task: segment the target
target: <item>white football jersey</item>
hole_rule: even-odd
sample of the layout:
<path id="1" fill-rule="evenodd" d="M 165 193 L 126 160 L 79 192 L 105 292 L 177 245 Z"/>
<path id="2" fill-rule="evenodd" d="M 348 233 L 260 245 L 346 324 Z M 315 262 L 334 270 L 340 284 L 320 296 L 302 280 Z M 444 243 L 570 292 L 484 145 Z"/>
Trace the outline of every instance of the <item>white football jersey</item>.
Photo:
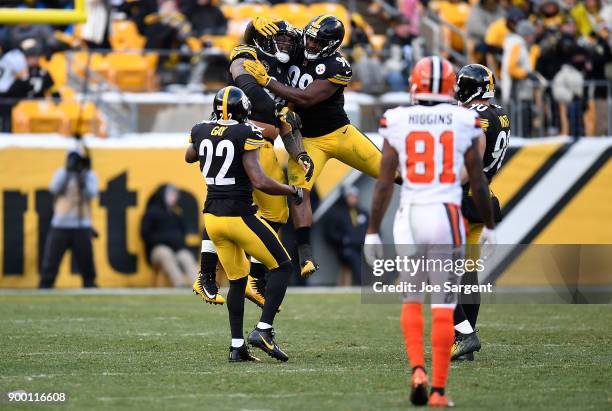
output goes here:
<path id="1" fill-rule="evenodd" d="M 472 144 L 473 140 L 482 134 L 478 114 L 469 109 L 446 103 L 429 106 L 418 105 L 387 110 L 381 120 L 380 134 L 398 152 L 400 169 L 403 180 L 401 196 L 402 204 L 452 203 L 460 206 L 462 197 L 461 172 L 464 162 L 464 154 Z"/>

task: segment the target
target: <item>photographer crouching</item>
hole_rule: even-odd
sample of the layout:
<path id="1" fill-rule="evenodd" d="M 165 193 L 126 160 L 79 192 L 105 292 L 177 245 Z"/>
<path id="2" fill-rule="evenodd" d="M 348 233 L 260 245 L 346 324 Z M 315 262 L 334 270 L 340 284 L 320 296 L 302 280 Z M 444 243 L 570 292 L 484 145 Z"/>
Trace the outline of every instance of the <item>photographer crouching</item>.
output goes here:
<path id="1" fill-rule="evenodd" d="M 93 257 L 92 240 L 94 233 L 91 220 L 91 201 L 98 193 L 98 182 L 97 177 L 91 169 L 90 157 L 82 155 L 79 151 L 73 150 L 68 152 L 66 159 L 66 166 L 56 171 L 51 182 L 50 190 L 54 197 L 54 212 L 49 233 L 46 240 L 39 288 L 52 288 L 54 284 L 63 256 L 68 249 L 72 251 L 79 271 L 83 279 L 83 287 L 96 287 L 95 280 L 96 274 Z"/>

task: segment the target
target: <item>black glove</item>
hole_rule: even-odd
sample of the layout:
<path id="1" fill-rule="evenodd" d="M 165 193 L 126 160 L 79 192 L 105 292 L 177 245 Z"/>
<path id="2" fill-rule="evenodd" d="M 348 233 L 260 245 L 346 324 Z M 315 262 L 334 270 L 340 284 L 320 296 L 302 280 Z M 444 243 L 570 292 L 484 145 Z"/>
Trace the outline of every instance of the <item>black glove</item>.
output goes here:
<path id="1" fill-rule="evenodd" d="M 302 125 L 300 117 L 293 111 L 286 107 L 280 106 L 282 105 L 277 105 L 276 113 L 276 117 L 283 123 L 288 124 L 291 128 L 292 132 L 300 129 Z"/>
<path id="2" fill-rule="evenodd" d="M 314 164 L 312 160 L 309 155 L 305 152 L 301 152 L 303 153 L 298 154 L 297 159 L 298 164 L 303 168 L 305 175 L 305 179 L 308 183 L 309 182 L 313 175 L 314 169 Z"/>
<path id="3" fill-rule="evenodd" d="M 296 205 L 300 205 L 303 201 L 304 194 L 303 193 L 303 188 L 294 186 L 292 186 L 294 190 L 294 192 L 292 195 L 292 197 Z"/>

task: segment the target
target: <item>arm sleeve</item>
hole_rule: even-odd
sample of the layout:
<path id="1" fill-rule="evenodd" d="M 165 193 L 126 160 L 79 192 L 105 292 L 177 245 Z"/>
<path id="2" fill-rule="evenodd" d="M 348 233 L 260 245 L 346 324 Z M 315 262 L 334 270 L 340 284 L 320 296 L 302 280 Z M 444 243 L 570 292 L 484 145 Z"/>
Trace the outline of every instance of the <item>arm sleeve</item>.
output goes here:
<path id="1" fill-rule="evenodd" d="M 243 147 L 244 151 L 249 151 L 258 149 L 262 147 L 265 143 L 262 133 L 258 130 L 256 126 L 251 127 L 252 132 L 249 136 L 245 138 L 244 145 Z"/>
<path id="2" fill-rule="evenodd" d="M 97 194 L 98 190 L 98 180 L 96 174 L 92 171 L 88 171 L 86 176 L 84 193 L 87 198 L 90 199 L 94 198 Z"/>
<path id="3" fill-rule="evenodd" d="M 53 176 L 50 186 L 49 190 L 53 195 L 58 194 L 58 193 L 66 183 L 67 178 L 68 174 L 64 168 L 57 170 Z"/>
<path id="4" fill-rule="evenodd" d="M 326 78 L 331 82 L 340 85 L 344 87 L 348 86 L 352 78 L 352 70 L 350 65 L 346 59 L 342 56 L 338 56 L 333 62 L 331 69 L 330 67 L 329 76 Z"/>
<path id="5" fill-rule="evenodd" d="M 276 118 L 275 114 L 276 106 L 275 102 L 267 92 L 257 82 L 254 77 L 248 74 L 243 74 L 234 79 L 236 86 L 242 90 L 252 102 L 257 104 L 257 111 L 264 113 L 271 118 Z"/>

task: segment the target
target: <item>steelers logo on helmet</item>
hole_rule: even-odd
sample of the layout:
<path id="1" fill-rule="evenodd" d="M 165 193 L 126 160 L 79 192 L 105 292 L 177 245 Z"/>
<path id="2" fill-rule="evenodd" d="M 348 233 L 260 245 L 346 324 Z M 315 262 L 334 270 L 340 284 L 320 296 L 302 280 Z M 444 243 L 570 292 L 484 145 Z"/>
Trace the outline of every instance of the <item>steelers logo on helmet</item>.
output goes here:
<path id="1" fill-rule="evenodd" d="M 320 63 L 322 64 L 317 65 L 315 69 L 315 70 L 318 75 L 322 75 L 326 70 L 326 68 L 325 64 L 324 64 Z"/>
<path id="2" fill-rule="evenodd" d="M 493 72 L 485 66 L 478 64 L 469 64 L 460 69 L 456 86 L 456 99 L 462 104 L 467 104 L 475 99 L 489 99 L 495 97 L 495 78 Z"/>
<path id="3" fill-rule="evenodd" d="M 218 91 L 215 96 L 213 105 L 215 116 L 218 121 L 229 121 L 246 122 L 250 113 L 251 104 L 245 93 L 239 88 L 232 86 L 228 86 Z"/>
<path id="4" fill-rule="evenodd" d="M 335 16 L 326 14 L 315 17 L 308 23 L 303 32 L 303 39 L 304 55 L 307 60 L 315 60 L 327 57 L 336 52 L 340 46 L 344 38 L 345 30 L 343 23 Z"/>

